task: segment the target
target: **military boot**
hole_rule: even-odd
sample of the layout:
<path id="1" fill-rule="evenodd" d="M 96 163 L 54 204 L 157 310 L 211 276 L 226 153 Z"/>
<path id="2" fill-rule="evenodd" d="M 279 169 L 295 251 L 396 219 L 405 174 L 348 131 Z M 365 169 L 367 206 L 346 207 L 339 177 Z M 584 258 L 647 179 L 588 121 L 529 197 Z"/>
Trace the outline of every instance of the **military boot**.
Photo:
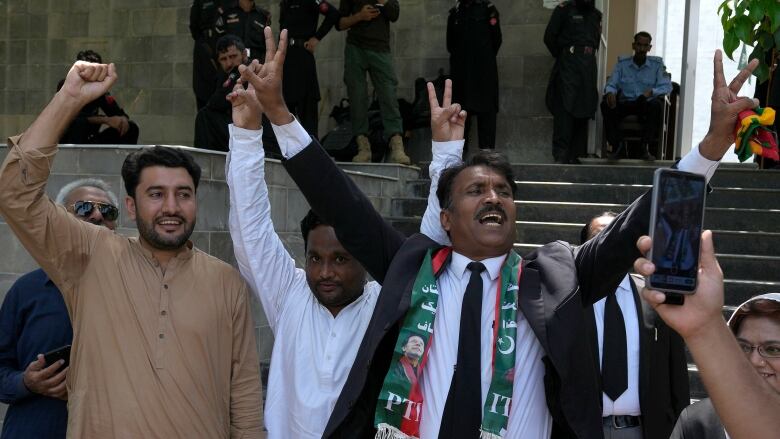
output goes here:
<path id="1" fill-rule="evenodd" d="M 407 154 L 404 152 L 403 138 L 397 134 L 390 138 L 390 150 L 391 148 L 389 159 L 390 162 L 395 163 L 406 165 L 410 165 L 411 161 Z"/>
<path id="2" fill-rule="evenodd" d="M 365 135 L 359 135 L 356 137 L 356 141 L 358 148 L 358 153 L 353 157 L 352 162 L 359 163 L 367 163 L 371 162 L 372 156 L 371 145 L 368 139 Z"/>

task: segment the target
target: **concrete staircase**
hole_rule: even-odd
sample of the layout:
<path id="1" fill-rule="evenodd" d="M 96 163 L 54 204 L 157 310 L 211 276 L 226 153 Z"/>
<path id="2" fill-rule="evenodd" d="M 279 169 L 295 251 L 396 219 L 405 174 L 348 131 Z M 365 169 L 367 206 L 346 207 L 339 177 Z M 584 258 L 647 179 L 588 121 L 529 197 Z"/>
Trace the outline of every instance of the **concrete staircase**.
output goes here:
<path id="1" fill-rule="evenodd" d="M 728 316 L 735 307 L 747 298 L 765 292 L 780 291 L 780 171 L 759 171 L 748 165 L 722 165 L 710 182 L 714 189 L 708 196 L 705 217 L 705 227 L 713 230 L 718 259 L 726 278 L 726 304 L 723 315 Z M 671 163 L 657 163 L 653 166 L 642 162 L 627 163 L 617 165 L 590 164 L 575 166 L 536 164 L 513 164 L 518 186 L 517 205 L 517 242 L 514 246 L 521 255 L 553 240 L 563 240 L 578 244 L 580 230 L 586 220 L 606 210 L 620 212 L 637 197 L 651 187 L 653 170 L 659 166 L 667 166 Z M 393 200 L 391 221 L 398 229 L 410 234 L 418 231 L 421 217 L 425 209 L 430 182 L 427 176 L 427 166 L 423 166 L 420 179 L 407 181 L 410 196 Z M 689 356 L 689 366 L 692 399 L 699 399 L 705 395 L 695 366 Z"/>

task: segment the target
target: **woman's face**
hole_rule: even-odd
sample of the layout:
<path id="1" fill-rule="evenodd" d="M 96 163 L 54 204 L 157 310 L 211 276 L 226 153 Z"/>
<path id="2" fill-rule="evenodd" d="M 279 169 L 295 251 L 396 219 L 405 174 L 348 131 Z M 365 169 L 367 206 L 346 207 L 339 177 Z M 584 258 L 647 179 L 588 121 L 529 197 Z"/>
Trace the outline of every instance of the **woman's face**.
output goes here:
<path id="1" fill-rule="evenodd" d="M 778 352 L 780 349 L 780 321 L 769 317 L 759 316 L 747 316 L 741 324 L 736 338 L 743 348 L 749 345 L 756 346 L 763 346 L 764 351 Z M 777 374 L 780 373 L 780 358 L 766 358 L 760 355 L 757 349 L 753 349 L 748 355 L 748 358 L 756 370 L 776 392 L 780 393 L 780 379 Z"/>

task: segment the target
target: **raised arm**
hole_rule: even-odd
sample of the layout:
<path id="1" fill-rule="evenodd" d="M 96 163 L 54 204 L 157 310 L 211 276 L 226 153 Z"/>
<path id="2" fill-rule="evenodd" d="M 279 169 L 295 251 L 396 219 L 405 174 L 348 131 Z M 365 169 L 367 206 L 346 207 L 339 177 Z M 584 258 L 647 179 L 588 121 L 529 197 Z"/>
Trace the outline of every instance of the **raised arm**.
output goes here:
<path id="1" fill-rule="evenodd" d="M 250 66 L 241 68 L 242 79 L 251 83 L 266 114 L 273 126 L 282 154 L 286 159 L 285 166 L 314 211 L 328 224 L 333 227 L 340 242 L 367 270 L 375 280 L 381 283 L 392 259 L 404 240 L 403 236 L 382 219 L 369 200 L 343 171 L 339 169 L 318 143 L 311 138 L 289 112 L 282 96 L 282 69 L 286 50 L 287 32 L 282 30 L 278 52 L 269 28 L 265 33 L 267 52 L 265 65 L 258 71 Z"/>
<path id="2" fill-rule="evenodd" d="M 100 233 L 112 233 L 103 228 L 76 219 L 44 194 L 46 184 L 57 149 L 57 143 L 67 127 L 83 106 L 107 92 L 117 78 L 114 65 L 91 64 L 79 61 L 70 69 L 63 86 L 23 135 L 10 139 L 8 154 L 0 170 L 0 212 L 21 243 L 61 290 L 69 304 L 68 292 L 72 290 L 88 260 L 93 245 Z"/>
<path id="3" fill-rule="evenodd" d="M 696 294 L 686 296 L 683 306 L 663 304 L 666 294 L 653 290 L 643 289 L 643 298 L 651 304 L 668 325 L 683 337 L 697 365 L 699 373 L 720 419 L 732 439 L 763 438 L 776 437 L 780 427 L 780 394 L 776 393 L 756 371 L 738 345 L 722 316 L 724 295 L 723 274 L 716 260 L 711 231 L 705 231 L 702 235 L 700 263 Z M 649 260 L 641 258 L 633 265 L 637 272 L 645 276 L 651 275 L 655 268 Z M 648 252 L 652 244 L 650 237 L 644 236 L 637 243 L 638 251 L 644 254 Z M 678 424 L 672 437 L 682 437 Z"/>
<path id="4" fill-rule="evenodd" d="M 650 193 L 647 192 L 635 201 L 598 235 L 577 249 L 576 258 L 579 283 L 584 305 L 591 304 L 603 297 L 608 291 L 614 291 L 622 278 L 630 268 L 633 261 L 641 256 L 635 246 L 637 239 L 648 232 L 650 212 Z M 738 98 L 737 94 L 758 64 L 755 59 L 734 78 L 730 84 L 726 85 L 722 67 L 722 54 L 718 49 L 714 57 L 714 88 L 712 98 L 710 128 L 704 139 L 676 164 L 678 169 L 703 175 L 708 182 L 716 170 L 719 161 L 734 142 L 733 131 L 738 113 L 758 105 L 756 100 L 745 97 Z"/>
<path id="5" fill-rule="evenodd" d="M 439 105 L 434 86 L 429 82 L 427 86 L 431 116 L 432 144 L 432 161 L 429 166 L 429 175 L 431 182 L 427 207 L 422 220 L 420 232 L 440 244 L 445 245 L 451 245 L 449 237 L 441 225 L 440 215 L 441 209 L 439 201 L 436 194 L 441 173 L 449 167 L 460 164 L 464 145 L 464 131 L 466 116 L 466 112 L 462 110 L 459 104 L 452 104 L 452 80 L 446 80 L 442 106 Z"/>
<path id="6" fill-rule="evenodd" d="M 275 331 L 280 314 L 287 303 L 301 293 L 307 291 L 304 271 L 295 267 L 295 262 L 276 233 L 272 222 L 268 188 L 264 178 L 264 152 L 262 144 L 261 109 L 251 85 L 247 91 L 239 83 L 228 97 L 232 104 L 234 124 L 229 126 L 230 138 L 226 169 L 226 177 L 230 192 L 229 225 L 235 254 L 240 271 L 262 304 L 271 329 Z"/>

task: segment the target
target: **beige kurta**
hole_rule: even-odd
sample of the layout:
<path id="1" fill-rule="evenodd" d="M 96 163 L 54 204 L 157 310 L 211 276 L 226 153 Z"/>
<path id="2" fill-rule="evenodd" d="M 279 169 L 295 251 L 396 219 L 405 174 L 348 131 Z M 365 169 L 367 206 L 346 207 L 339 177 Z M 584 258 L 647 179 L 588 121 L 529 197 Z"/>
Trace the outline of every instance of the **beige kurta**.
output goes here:
<path id="1" fill-rule="evenodd" d="M 237 272 L 227 264 L 194 248 L 189 248 L 170 261 L 164 273 L 150 252 L 140 245 L 137 239 L 123 237 L 107 229 L 80 221 L 52 202 L 43 192 L 57 146 L 19 148 L 17 138 L 10 139 L 8 155 L 0 171 L 0 212 L 22 243 L 62 292 L 73 324 L 74 338 L 67 384 L 69 394 L 68 438 L 253 438 L 261 435 L 261 389 L 258 360 L 246 285 Z"/>

